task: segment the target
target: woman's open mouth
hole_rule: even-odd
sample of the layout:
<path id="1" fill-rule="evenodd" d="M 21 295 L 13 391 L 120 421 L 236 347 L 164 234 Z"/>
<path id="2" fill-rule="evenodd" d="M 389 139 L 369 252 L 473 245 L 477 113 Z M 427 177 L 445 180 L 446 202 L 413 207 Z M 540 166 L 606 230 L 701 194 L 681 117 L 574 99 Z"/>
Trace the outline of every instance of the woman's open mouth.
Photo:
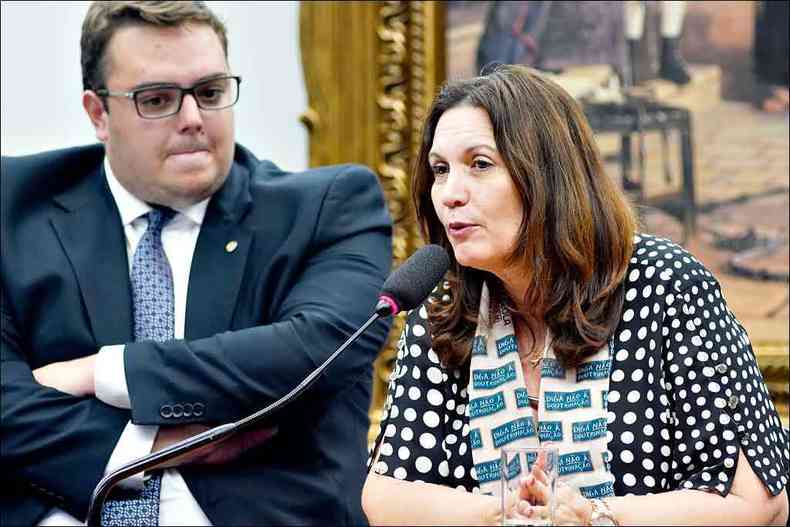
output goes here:
<path id="1" fill-rule="evenodd" d="M 447 227 L 447 231 L 450 236 L 455 239 L 462 239 L 467 237 L 473 233 L 479 226 L 477 224 L 462 222 L 450 222 Z"/>

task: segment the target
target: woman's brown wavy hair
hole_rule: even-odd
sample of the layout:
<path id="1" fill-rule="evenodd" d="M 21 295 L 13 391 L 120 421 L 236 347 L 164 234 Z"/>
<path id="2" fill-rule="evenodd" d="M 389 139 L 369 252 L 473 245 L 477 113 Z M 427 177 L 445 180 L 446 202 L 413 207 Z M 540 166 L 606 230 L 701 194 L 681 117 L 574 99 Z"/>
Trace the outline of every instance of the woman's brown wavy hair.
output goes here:
<path id="1" fill-rule="evenodd" d="M 477 319 L 482 281 L 487 281 L 494 291 L 502 291 L 499 280 L 487 272 L 462 266 L 455 260 L 452 248 L 431 201 L 431 189 L 434 178 L 428 158 L 438 121 L 445 111 L 458 106 L 478 107 L 485 110 L 490 118 L 497 147 L 512 178 L 524 208 L 524 213 L 510 261 L 522 264 L 531 271 L 531 280 L 523 301 L 546 323 L 552 334 L 554 352 L 565 367 L 572 367 L 601 347 L 615 330 L 620 318 L 624 294 L 622 285 L 631 255 L 636 222 L 632 209 L 618 187 L 605 173 L 593 135 L 578 103 L 559 86 L 536 71 L 523 66 L 501 65 L 487 75 L 445 84 L 435 99 L 423 128 L 421 145 L 412 174 L 412 198 L 423 235 L 427 242 L 442 245 L 451 256 L 452 264 L 447 276 L 451 295 L 432 303 L 429 310 L 434 350 L 446 365 L 460 366 L 469 359 Z"/>

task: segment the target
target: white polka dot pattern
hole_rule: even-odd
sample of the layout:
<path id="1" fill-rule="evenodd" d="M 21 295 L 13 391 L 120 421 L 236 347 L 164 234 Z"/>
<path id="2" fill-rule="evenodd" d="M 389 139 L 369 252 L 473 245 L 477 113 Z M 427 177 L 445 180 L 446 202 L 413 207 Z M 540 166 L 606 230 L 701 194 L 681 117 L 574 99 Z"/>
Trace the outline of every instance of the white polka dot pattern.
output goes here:
<path id="1" fill-rule="evenodd" d="M 740 449 L 751 467 L 773 496 L 787 486 L 790 455 L 787 439 L 758 367 L 747 334 L 728 307 L 715 277 L 687 251 L 667 240 L 641 234 L 635 238 L 634 252 L 624 284 L 625 300 L 620 324 L 616 327 L 614 355 L 608 398 L 608 457 L 615 480 L 615 495 L 654 493 L 685 488 L 728 494 L 734 475 Z M 410 312 L 388 391 L 387 420 L 376 472 L 408 480 L 419 480 L 472 491 L 478 488 L 470 447 L 477 432 L 469 427 L 465 374 L 442 367 L 432 349 L 425 306 Z M 406 447 L 411 454 L 406 460 L 398 457 L 399 448 Z M 399 431 L 408 426 L 414 436 L 407 440 Z M 419 389 L 420 397 L 412 399 L 408 396 L 412 387 Z M 434 294 L 439 297 L 448 293 L 438 287 Z M 404 375 L 405 371 L 421 373 Z"/>

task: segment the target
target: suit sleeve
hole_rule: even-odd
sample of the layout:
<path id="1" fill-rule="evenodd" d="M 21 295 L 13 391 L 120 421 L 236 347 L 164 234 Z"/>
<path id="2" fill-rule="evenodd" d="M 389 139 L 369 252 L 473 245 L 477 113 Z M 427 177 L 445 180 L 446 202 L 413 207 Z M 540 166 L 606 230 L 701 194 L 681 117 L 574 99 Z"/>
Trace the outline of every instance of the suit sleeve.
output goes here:
<path id="1" fill-rule="evenodd" d="M 2 468 L 4 484 L 27 487 L 53 506 L 60 507 L 76 517 L 84 517 L 94 487 L 103 475 L 109 458 L 129 418 L 129 411 L 113 408 L 91 397 L 78 398 L 38 384 L 25 358 L 23 341 L 19 327 L 12 314 L 4 292 L 0 288 L 0 322 L 2 337 L 0 344 L 2 391 L 0 402 L 2 425 L 0 429 L 0 442 L 2 446 Z"/>
<path id="2" fill-rule="evenodd" d="M 273 323 L 219 334 L 203 339 L 165 343 L 134 343 L 126 346 L 125 365 L 134 422 L 138 424 L 175 424 L 174 419 L 161 416 L 161 406 L 199 401 L 202 406 L 200 420 L 193 415 L 191 421 L 222 422 L 239 418 L 274 401 L 292 389 L 319 365 L 372 314 L 380 288 L 389 271 L 391 259 L 391 223 L 377 179 L 369 170 L 351 165 L 338 171 L 324 196 L 318 217 L 303 221 L 317 221 L 303 271 L 284 300 L 276 309 Z M 370 375 L 371 364 L 387 335 L 388 323 L 378 321 L 353 346 L 340 356 L 305 397 L 330 397 L 363 375 Z"/>

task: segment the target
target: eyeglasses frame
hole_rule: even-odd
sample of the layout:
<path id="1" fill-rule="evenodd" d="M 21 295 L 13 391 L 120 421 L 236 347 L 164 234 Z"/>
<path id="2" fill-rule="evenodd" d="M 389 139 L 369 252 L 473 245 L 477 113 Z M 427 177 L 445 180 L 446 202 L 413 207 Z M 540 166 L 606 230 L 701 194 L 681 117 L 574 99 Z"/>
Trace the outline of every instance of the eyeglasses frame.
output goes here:
<path id="1" fill-rule="evenodd" d="M 210 111 L 221 110 L 229 108 L 235 105 L 238 101 L 240 94 L 240 85 L 243 77 L 236 75 L 225 75 L 206 79 L 196 82 L 191 87 L 184 88 L 175 84 L 165 83 L 137 88 L 126 92 L 116 91 L 111 91 L 105 88 L 95 89 L 95 93 L 101 97 L 122 97 L 130 99 L 134 102 L 135 109 L 139 117 L 148 120 L 155 120 L 173 116 L 179 113 L 182 107 L 185 95 L 191 95 L 199 109 Z M 181 91 L 177 109 L 171 113 L 155 117 L 144 116 L 140 111 L 137 99 L 138 94 L 145 91 L 159 89 L 164 88 L 176 88 Z M 235 79 L 237 86 L 236 98 L 231 104 L 218 108 L 204 108 L 195 94 L 195 89 L 206 83 L 225 79 Z"/>

